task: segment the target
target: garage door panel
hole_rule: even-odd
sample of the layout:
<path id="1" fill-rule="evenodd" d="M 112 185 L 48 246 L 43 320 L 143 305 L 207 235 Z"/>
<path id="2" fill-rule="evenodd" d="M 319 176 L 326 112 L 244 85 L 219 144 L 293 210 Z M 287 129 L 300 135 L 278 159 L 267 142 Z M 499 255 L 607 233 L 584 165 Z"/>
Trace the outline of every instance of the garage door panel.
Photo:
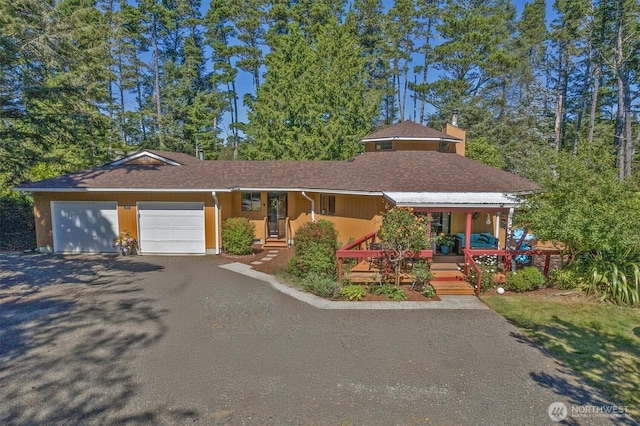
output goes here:
<path id="1" fill-rule="evenodd" d="M 117 248 L 113 248 L 113 240 L 118 233 L 117 202 L 52 202 L 52 226 L 54 246 L 54 252 L 83 252 L 87 253 L 115 252 Z"/>
<path id="2" fill-rule="evenodd" d="M 188 254 L 205 254 L 204 215 L 204 203 L 196 203 L 146 202 L 138 204 L 139 220 L 140 248 L 143 253 Z"/>

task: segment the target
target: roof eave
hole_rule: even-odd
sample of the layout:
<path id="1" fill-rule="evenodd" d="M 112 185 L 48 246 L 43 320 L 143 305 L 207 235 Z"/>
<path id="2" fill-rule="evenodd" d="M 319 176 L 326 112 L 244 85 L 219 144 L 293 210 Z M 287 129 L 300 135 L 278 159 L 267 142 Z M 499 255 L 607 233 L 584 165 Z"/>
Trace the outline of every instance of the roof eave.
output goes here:
<path id="1" fill-rule="evenodd" d="M 457 138 L 429 137 L 410 137 L 392 136 L 394 137 L 370 138 L 361 139 L 361 143 L 373 142 L 390 141 L 398 140 L 411 141 L 437 141 L 457 143 L 461 143 L 463 141 Z"/>
<path id="2" fill-rule="evenodd" d="M 306 188 L 266 187 L 243 187 L 221 188 L 123 188 L 119 187 L 99 188 L 35 188 L 24 188 L 16 187 L 11 190 L 23 192 L 125 192 L 145 192 L 160 193 L 165 192 L 169 193 L 182 192 L 188 192 L 192 193 L 197 192 L 237 192 L 241 191 L 250 192 L 309 192 L 348 195 L 383 196 L 383 193 L 379 191 L 366 191 L 350 190 L 327 188 Z"/>

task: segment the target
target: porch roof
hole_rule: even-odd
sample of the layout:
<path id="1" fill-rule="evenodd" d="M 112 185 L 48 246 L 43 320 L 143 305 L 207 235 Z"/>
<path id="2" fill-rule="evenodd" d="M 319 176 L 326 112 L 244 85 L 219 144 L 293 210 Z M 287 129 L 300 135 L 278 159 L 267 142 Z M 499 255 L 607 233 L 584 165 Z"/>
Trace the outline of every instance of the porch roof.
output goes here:
<path id="1" fill-rule="evenodd" d="M 521 202 L 521 198 L 515 194 L 487 192 L 384 192 L 384 196 L 396 205 L 404 207 L 476 207 L 481 206 L 486 207 L 505 208 L 518 206 Z"/>

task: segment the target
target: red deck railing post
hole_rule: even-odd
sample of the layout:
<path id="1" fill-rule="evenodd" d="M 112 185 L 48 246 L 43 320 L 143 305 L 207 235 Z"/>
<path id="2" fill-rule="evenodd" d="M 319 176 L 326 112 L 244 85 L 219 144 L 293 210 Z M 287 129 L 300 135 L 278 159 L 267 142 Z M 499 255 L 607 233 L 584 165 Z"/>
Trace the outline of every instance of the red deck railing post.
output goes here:
<path id="1" fill-rule="evenodd" d="M 550 265 L 551 254 L 546 254 L 545 259 L 544 271 L 544 275 L 547 276 L 549 271 Z"/>

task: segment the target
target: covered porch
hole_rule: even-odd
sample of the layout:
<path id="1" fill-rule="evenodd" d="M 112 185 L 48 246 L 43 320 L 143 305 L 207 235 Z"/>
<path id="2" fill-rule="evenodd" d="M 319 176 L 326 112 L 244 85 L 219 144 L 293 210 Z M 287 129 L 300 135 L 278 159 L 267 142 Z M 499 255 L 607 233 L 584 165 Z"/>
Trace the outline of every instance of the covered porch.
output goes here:
<path id="1" fill-rule="evenodd" d="M 426 260 L 433 275 L 430 283 L 439 295 L 460 294 L 474 294 L 479 297 L 481 290 L 482 269 L 475 263 L 478 256 L 496 256 L 503 266 L 504 273 L 513 270 L 517 256 L 523 256 L 531 260 L 535 257 L 544 256 L 544 275 L 549 273 L 551 256 L 561 254 L 557 249 L 523 249 L 526 232 L 517 240 L 513 237 L 512 225 L 515 203 L 512 198 L 507 206 L 504 194 L 491 194 L 502 196 L 497 199 L 501 204 L 464 206 L 455 205 L 432 207 L 410 205 L 400 202 L 401 207 L 412 206 L 414 213 L 425 214 L 432 226 L 427 228 L 428 240 L 433 241 L 434 234 L 443 233 L 456 236 L 456 245 L 451 254 L 444 254 L 432 241 L 431 248 L 416 253 L 412 260 Z M 391 267 L 384 250 L 377 240 L 377 233 L 373 232 L 362 237 L 338 250 L 336 254 L 338 259 L 338 280 L 344 279 L 354 283 L 371 283 L 380 282 L 389 277 Z M 410 284 L 416 281 L 411 271 L 411 264 L 400 265 L 400 282 Z M 476 241 L 473 236 L 482 233 L 494 236 L 491 244 Z M 472 270 L 476 272 L 477 282 L 470 284 L 467 278 Z"/>

